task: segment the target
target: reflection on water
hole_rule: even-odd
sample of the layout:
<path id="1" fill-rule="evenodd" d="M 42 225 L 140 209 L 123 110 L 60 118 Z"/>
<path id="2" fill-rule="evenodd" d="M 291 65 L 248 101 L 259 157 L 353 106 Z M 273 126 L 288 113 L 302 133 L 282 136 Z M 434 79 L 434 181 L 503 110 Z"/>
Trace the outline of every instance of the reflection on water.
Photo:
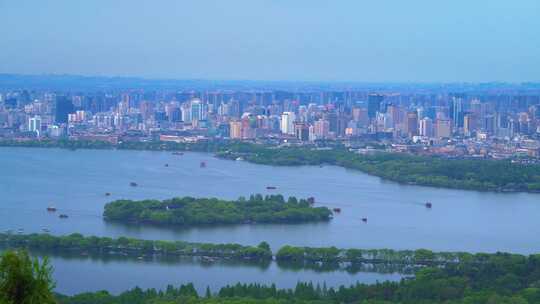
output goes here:
<path id="1" fill-rule="evenodd" d="M 56 291 L 62 293 L 70 295 L 87 291 L 107 290 L 116 294 L 134 287 L 164 289 L 168 284 L 177 285 L 192 282 L 201 294 L 209 286 L 214 292 L 226 285 L 241 283 L 253 283 L 270 284 L 275 283 L 278 288 L 293 288 L 299 280 L 331 286 L 349 285 L 357 282 L 370 283 L 399 280 L 407 275 L 401 274 L 398 268 L 393 268 L 389 265 L 374 265 L 364 264 L 351 267 L 312 267 L 305 265 L 290 263 L 277 263 L 273 261 L 261 262 L 217 259 L 210 262 L 200 258 L 192 257 L 169 257 L 153 256 L 141 258 L 132 256 L 105 256 L 90 253 L 84 255 L 65 252 L 46 252 L 33 250 L 31 254 L 39 257 L 48 256 L 54 268 L 54 278 L 57 283 Z"/>

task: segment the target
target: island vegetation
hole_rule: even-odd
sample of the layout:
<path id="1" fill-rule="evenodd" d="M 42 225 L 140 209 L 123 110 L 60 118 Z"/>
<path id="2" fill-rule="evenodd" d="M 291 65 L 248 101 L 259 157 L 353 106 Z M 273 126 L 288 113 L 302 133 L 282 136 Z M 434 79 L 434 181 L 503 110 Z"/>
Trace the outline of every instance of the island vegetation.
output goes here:
<path id="1" fill-rule="evenodd" d="M 383 263 L 396 264 L 419 265 L 432 265 L 439 264 L 458 263 L 462 261 L 475 261 L 480 262 L 492 254 L 481 253 L 475 254 L 460 252 L 434 252 L 426 249 L 408 250 L 376 249 L 339 249 L 335 247 L 324 247 L 320 248 L 308 247 L 298 247 L 286 245 L 280 248 L 275 256 L 277 261 L 283 261 L 309 263 Z"/>
<path id="2" fill-rule="evenodd" d="M 4 247 L 43 251 L 48 252 L 55 252 L 59 251 L 83 254 L 95 253 L 106 256 L 133 256 L 137 257 L 157 255 L 173 257 L 190 256 L 209 258 L 217 258 L 238 259 L 264 261 L 272 259 L 272 253 L 270 247 L 266 242 L 262 242 L 257 246 L 245 246 L 237 244 L 221 244 L 195 243 L 180 241 L 168 241 L 144 240 L 124 237 L 116 238 L 90 236 L 86 237 L 77 233 L 64 236 L 55 236 L 47 234 L 18 234 L 0 233 L 0 245 L 4 245 Z"/>
<path id="3" fill-rule="evenodd" d="M 327 267 L 331 270 L 334 265 L 352 265 L 373 264 L 419 266 L 442 266 L 461 263 L 480 264 L 484 263 L 494 256 L 524 257 L 518 254 L 498 253 L 493 254 L 487 253 L 445 252 L 434 252 L 426 249 L 408 250 L 376 249 L 339 249 L 335 247 L 296 247 L 287 245 L 283 246 L 273 253 L 268 243 L 263 240 L 258 246 L 248 246 L 236 244 L 224 244 L 198 243 L 179 241 L 145 240 L 125 237 L 113 238 L 108 237 L 86 236 L 76 233 L 63 236 L 56 236 L 48 234 L 24 234 L 0 233 L 0 245 L 9 248 L 36 250 L 53 253 L 63 252 L 83 254 L 96 253 L 105 256 L 167 256 L 172 257 L 177 256 L 222 258 L 261 261 L 275 260 L 282 265 L 291 268 L 314 268 L 313 265 L 319 265 L 321 270 Z"/>
<path id="4" fill-rule="evenodd" d="M 331 148 L 297 147 L 278 147 L 234 141 L 222 140 L 203 141 L 194 143 L 181 143 L 156 141 L 142 142 L 125 141 L 114 144 L 108 142 L 92 141 L 58 140 L 27 140 L 23 141 L 9 140 L 0 140 L 0 146 L 39 147 L 53 147 L 69 149 L 114 149 L 168 151 L 193 151 L 214 153 L 219 157 L 227 159 L 236 159 L 240 158 L 253 163 L 280 166 L 321 165 L 334 165 L 357 170 L 376 176 L 399 183 L 449 188 L 486 191 L 515 192 L 540 192 L 540 165 L 514 163 L 509 160 L 453 159 L 442 157 L 412 155 L 404 153 L 390 153 L 380 152 L 367 155 L 357 153 L 339 144 L 335 144 Z"/>
<path id="5" fill-rule="evenodd" d="M 106 204 L 103 215 L 106 220 L 130 223 L 146 223 L 162 225 L 169 225 L 188 226 L 218 224 L 267 223 L 295 223 L 315 221 L 328 221 L 333 214 L 327 207 L 313 207 L 307 199 L 299 199 L 290 196 L 287 200 L 281 195 L 251 195 L 248 199 L 241 197 L 236 200 L 222 200 L 215 198 L 197 198 L 189 197 L 175 198 L 162 201 L 156 200 L 144 200 L 140 201 L 124 200 L 119 200 Z"/>

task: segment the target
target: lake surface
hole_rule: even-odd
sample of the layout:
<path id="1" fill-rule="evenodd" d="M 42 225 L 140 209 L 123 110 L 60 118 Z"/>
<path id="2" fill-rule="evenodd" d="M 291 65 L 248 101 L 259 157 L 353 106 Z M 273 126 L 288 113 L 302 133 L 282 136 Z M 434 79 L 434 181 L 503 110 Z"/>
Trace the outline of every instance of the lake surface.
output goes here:
<path id="1" fill-rule="evenodd" d="M 506 251 L 526 254 L 540 252 L 540 242 L 535 241 L 540 233 L 540 195 L 523 193 L 495 193 L 441 189 L 397 184 L 358 172 L 337 167 L 275 167 L 218 159 L 209 154 L 193 153 L 177 156 L 167 152 L 88 150 L 71 151 L 56 149 L 0 148 L 0 230 L 23 228 L 26 233 L 50 229 L 52 234 L 67 234 L 75 232 L 105 236 L 128 236 L 146 239 L 181 240 L 199 242 L 233 242 L 253 245 L 265 240 L 275 249 L 285 244 L 312 246 L 335 246 L 345 248 L 381 248 L 404 249 L 426 248 L 438 251 L 460 251 L 485 252 Z M 246 225 L 177 229 L 131 226 L 109 223 L 101 219 L 104 203 L 120 198 L 135 199 L 155 198 L 162 199 L 178 196 L 215 197 L 232 199 L 253 193 L 279 193 L 301 197 L 315 196 L 318 205 L 341 208 L 342 212 L 329 222 L 293 225 Z M 46 213 L 45 208 L 53 203 L 60 211 L 55 214 Z M 58 213 L 68 213 L 69 219 L 58 219 Z M 424 207 L 426 200 L 434 203 L 431 210 Z M 199 168 L 200 161 L 207 161 L 207 168 Z M 266 191 L 268 185 L 276 186 L 278 190 Z M 140 187 L 129 187 L 131 181 L 137 182 Z M 361 217 L 368 217 L 368 224 L 362 223 Z M 106 191 L 113 194 L 109 197 L 105 196 Z"/>
<path id="2" fill-rule="evenodd" d="M 65 253 L 57 254 L 49 252 L 44 253 L 32 252 L 33 256 L 41 257 L 46 254 L 53 269 L 53 278 L 56 283 L 55 291 L 67 295 L 72 295 L 84 292 L 92 292 L 106 290 L 113 294 L 117 294 L 131 289 L 137 286 L 144 289 L 151 288 L 163 290 L 169 285 L 177 287 L 183 284 L 193 283 L 200 295 L 204 295 L 207 287 L 213 292 L 218 292 L 221 287 L 238 283 L 256 283 L 268 285 L 274 284 L 279 288 L 294 288 L 298 282 L 311 282 L 315 285 L 334 287 L 359 283 L 371 284 L 386 281 L 398 281 L 404 277 L 411 276 L 411 268 L 404 269 L 396 265 L 364 264 L 355 269 L 338 268 L 334 269 L 307 269 L 299 266 L 279 264 L 275 262 L 258 263 L 229 260 L 218 260 L 210 262 L 191 257 L 177 258 L 168 258 L 146 257 L 140 261 L 137 257 L 101 256 L 87 256 Z M 0 253 L 6 248 L 2 247 Z"/>
<path id="3" fill-rule="evenodd" d="M 294 270 L 280 267 L 274 262 L 266 266 L 241 264 L 228 262 L 217 262 L 206 264 L 188 259 L 173 262 L 153 261 L 144 260 L 140 261 L 123 259 L 107 260 L 84 257 L 72 258 L 52 256 L 50 261 L 54 268 L 54 277 L 57 282 L 56 292 L 71 295 L 82 292 L 107 290 L 115 295 L 138 286 L 144 289 L 148 288 L 165 289 L 168 284 L 177 287 L 182 284 L 192 283 L 202 296 L 208 286 L 215 293 L 222 287 L 238 283 L 257 283 L 269 285 L 275 283 L 278 288 L 294 288 L 299 281 L 335 287 L 342 285 L 349 285 L 357 282 L 366 283 L 375 283 L 389 280 L 396 281 L 401 279 L 402 275 L 398 273 L 388 273 L 366 272 L 349 273 L 343 269 L 329 272 L 323 272 L 307 269 Z"/>
<path id="4" fill-rule="evenodd" d="M 536 241 L 540 231 L 540 195 L 521 193 L 495 193 L 453 190 L 395 184 L 359 172 L 331 166 L 317 167 L 275 167 L 218 159 L 209 154 L 190 152 L 178 157 L 168 152 L 40 149 L 28 148 L 0 148 L 0 230 L 24 229 L 24 233 L 39 232 L 44 228 L 50 229 L 52 234 L 62 235 L 77 232 L 87 235 L 112 236 L 127 236 L 145 239 L 182 240 L 197 242 L 256 244 L 266 240 L 274 250 L 285 244 L 304 246 L 335 246 L 343 248 L 378 248 L 409 249 L 426 248 L 437 251 L 495 252 L 502 251 L 526 254 L 540 252 L 540 242 Z M 342 212 L 329 222 L 291 225 L 271 224 L 206 227 L 188 229 L 178 228 L 174 229 L 145 226 L 129 226 L 104 222 L 101 216 L 104 204 L 114 199 L 162 199 L 178 196 L 213 197 L 232 199 L 254 193 L 278 193 L 300 197 L 315 196 L 318 205 L 341 208 Z M 116 269 L 108 276 L 119 282 L 113 289 L 120 291 L 138 284 L 143 287 L 162 287 L 169 283 L 187 282 L 182 279 L 201 277 L 201 282 L 218 286 L 239 281 L 267 280 L 288 287 L 303 277 L 297 273 L 290 273 L 271 267 L 262 272 L 251 267 L 248 274 L 240 268 L 214 265 L 201 271 L 200 266 L 186 265 L 170 268 L 156 263 L 122 262 L 107 263 L 89 260 L 56 260 L 57 276 L 68 278 L 59 287 L 60 292 L 69 292 L 82 270 L 88 278 L 96 278 L 93 288 L 100 289 L 98 276 L 105 275 L 106 269 Z M 335 275 L 340 278 L 329 277 L 327 281 L 342 282 L 355 281 L 356 277 Z M 55 214 L 47 213 L 45 208 L 53 204 L 60 210 Z M 425 201 L 433 202 L 433 209 L 424 208 Z M 58 218 L 59 213 L 69 214 L 69 218 L 63 220 Z M 199 168 L 200 161 L 207 161 L 207 168 Z M 276 186 L 277 190 L 266 190 L 267 185 Z M 138 187 L 129 187 L 131 181 L 138 182 Z M 364 217 L 368 218 L 367 224 L 360 220 Z M 145 276 L 153 276 L 151 280 L 144 280 Z M 106 191 L 113 194 L 109 197 L 105 196 Z M 304 277 L 315 278 L 318 274 Z"/>

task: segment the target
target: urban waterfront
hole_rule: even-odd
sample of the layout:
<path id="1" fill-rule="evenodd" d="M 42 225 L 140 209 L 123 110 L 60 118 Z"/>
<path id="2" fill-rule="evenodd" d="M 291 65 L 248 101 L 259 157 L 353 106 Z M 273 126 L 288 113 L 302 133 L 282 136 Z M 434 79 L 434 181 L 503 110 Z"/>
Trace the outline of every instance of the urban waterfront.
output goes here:
<path id="1" fill-rule="evenodd" d="M 73 151 L 54 149 L 2 148 L 0 152 L 0 187 L 3 202 L 0 211 L 0 227 L 1 231 L 23 229 L 24 233 L 39 232 L 47 228 L 54 234 L 61 235 L 78 232 L 83 234 L 115 237 L 127 236 L 145 239 L 181 240 L 197 242 L 256 244 L 266 240 L 274 250 L 287 243 L 297 246 L 335 246 L 341 248 L 376 248 L 409 249 L 425 248 L 437 251 L 493 252 L 500 251 L 527 254 L 540 252 L 540 245 L 532 241 L 540 232 L 535 216 L 540 210 L 538 194 L 516 193 L 511 194 L 453 190 L 401 185 L 358 172 L 336 167 L 276 167 L 256 165 L 241 161 L 219 160 L 210 154 L 186 153 L 181 156 L 166 152 L 90 150 Z M 146 226 L 129 226 L 104 222 L 101 216 L 104 204 L 118 198 L 136 199 L 153 198 L 160 199 L 182 196 L 233 198 L 254 193 L 278 193 L 300 197 L 315 196 L 318 205 L 342 208 L 329 223 L 243 225 L 193 228 L 189 229 Z M 56 214 L 47 213 L 46 208 L 52 204 L 60 211 Z M 434 207 L 428 210 L 423 204 L 429 200 Z M 70 215 L 68 219 L 58 219 L 58 213 Z M 207 168 L 200 168 L 200 161 L 207 161 Z M 267 185 L 276 186 L 277 190 L 266 190 Z M 129 187 L 131 181 L 138 182 L 138 187 Z M 368 217 L 368 223 L 361 222 L 362 217 Z"/>

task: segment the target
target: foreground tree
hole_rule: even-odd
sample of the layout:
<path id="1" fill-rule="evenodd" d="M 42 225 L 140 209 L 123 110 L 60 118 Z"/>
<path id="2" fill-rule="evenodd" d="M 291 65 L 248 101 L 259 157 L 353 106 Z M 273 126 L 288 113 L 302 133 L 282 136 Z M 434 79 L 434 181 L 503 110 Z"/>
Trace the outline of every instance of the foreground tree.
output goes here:
<path id="1" fill-rule="evenodd" d="M 43 304 L 56 303 L 52 291 L 55 285 L 52 279 L 52 268 L 49 263 L 47 258 L 44 258 L 41 263 L 37 258 L 31 258 L 26 251 L 6 251 L 0 258 L 0 304 Z"/>

